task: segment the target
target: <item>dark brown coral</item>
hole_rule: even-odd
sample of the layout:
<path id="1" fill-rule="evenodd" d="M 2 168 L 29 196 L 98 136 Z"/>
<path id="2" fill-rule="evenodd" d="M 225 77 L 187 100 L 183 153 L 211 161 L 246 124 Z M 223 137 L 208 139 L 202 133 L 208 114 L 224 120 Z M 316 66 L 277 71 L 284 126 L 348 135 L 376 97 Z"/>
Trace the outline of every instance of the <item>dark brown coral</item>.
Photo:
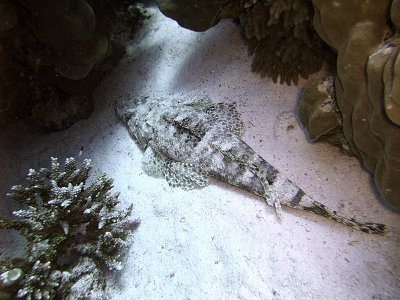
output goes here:
<path id="1" fill-rule="evenodd" d="M 273 81 L 277 82 L 279 77 L 281 84 L 285 83 L 289 85 L 293 82 L 297 85 L 299 77 L 307 79 L 309 75 L 318 71 L 322 68 L 324 62 L 327 61 L 331 62 L 333 55 L 332 53 L 317 35 L 312 26 L 313 9 L 309 1 L 301 0 L 281 0 L 277 1 L 265 0 L 250 4 L 244 4 L 244 8 L 239 17 L 240 23 L 244 28 L 245 34 L 248 39 L 253 39 L 252 44 L 254 48 L 254 59 L 252 65 L 252 70 L 261 74 L 262 77 L 267 76 L 272 77 Z"/>

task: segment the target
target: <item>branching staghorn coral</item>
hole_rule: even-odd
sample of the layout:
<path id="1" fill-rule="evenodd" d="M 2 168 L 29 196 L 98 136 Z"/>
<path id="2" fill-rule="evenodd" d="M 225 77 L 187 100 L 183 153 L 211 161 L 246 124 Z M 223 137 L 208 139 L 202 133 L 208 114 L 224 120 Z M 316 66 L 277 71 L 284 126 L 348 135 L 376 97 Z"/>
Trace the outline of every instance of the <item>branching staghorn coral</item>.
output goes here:
<path id="1" fill-rule="evenodd" d="M 0 284 L 0 292 L 8 293 L 11 298 L 40 299 L 51 299 L 58 296 L 64 299 L 68 296 L 71 289 L 78 290 L 81 295 L 90 295 L 91 291 L 81 287 L 89 288 L 94 285 L 100 287 L 99 294 L 104 285 L 106 272 L 122 269 L 122 256 L 130 243 L 132 232 L 137 227 L 137 222 L 127 219 L 132 210 L 132 206 L 124 210 L 115 210 L 119 203 L 118 194 L 109 194 L 112 187 L 112 180 L 101 174 L 91 184 L 86 184 L 91 168 L 90 160 L 85 160 L 81 168 L 77 168 L 74 158 L 67 158 L 63 169 L 56 158 L 51 158 L 51 169 L 43 168 L 38 171 L 30 169 L 27 177 L 28 183 L 26 187 L 19 185 L 13 186 L 9 196 L 24 207 L 13 214 L 18 218 L 14 219 L 0 218 L 0 229 L 17 229 L 26 239 L 26 258 L 21 261 L 1 267 Z M 21 270 L 22 275 L 12 285 L 8 284 L 11 270 Z M 92 276 L 96 273 L 97 277 Z"/>

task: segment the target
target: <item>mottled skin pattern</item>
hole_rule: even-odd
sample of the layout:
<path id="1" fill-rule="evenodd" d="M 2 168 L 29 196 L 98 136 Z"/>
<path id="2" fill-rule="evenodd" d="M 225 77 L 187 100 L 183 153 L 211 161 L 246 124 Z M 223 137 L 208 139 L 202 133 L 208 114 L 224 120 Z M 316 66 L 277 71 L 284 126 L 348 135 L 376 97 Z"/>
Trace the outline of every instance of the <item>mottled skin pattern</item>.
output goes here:
<path id="1" fill-rule="evenodd" d="M 385 225 L 374 223 L 362 223 L 331 210 L 323 204 L 313 200 L 282 174 L 261 157 L 241 139 L 243 124 L 234 104 L 220 103 L 214 104 L 208 97 L 200 97 L 196 100 L 169 98 L 154 99 L 150 98 L 132 99 L 126 96 L 116 102 L 116 112 L 126 125 L 130 133 L 137 142 L 145 151 L 143 167 L 147 174 L 155 176 L 164 176 L 171 186 L 186 189 L 204 186 L 208 183 L 208 177 L 212 177 L 228 183 L 262 197 L 271 205 L 275 207 L 279 216 L 282 205 L 301 210 L 312 212 L 364 232 L 378 234 L 383 234 L 386 229 Z"/>

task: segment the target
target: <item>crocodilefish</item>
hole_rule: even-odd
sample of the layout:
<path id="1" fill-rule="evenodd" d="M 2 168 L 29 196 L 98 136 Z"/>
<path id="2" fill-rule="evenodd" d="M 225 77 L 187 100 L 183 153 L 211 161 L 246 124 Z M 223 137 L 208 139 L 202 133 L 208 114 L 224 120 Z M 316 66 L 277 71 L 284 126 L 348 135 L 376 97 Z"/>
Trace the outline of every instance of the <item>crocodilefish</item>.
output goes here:
<path id="1" fill-rule="evenodd" d="M 243 123 L 234 103 L 214 103 L 207 97 L 199 97 L 195 99 L 161 98 L 144 97 L 140 98 L 131 98 L 127 95 L 116 100 L 116 113 L 127 127 L 131 135 L 144 151 L 144 157 L 142 163 L 143 170 L 150 176 L 161 176 L 165 178 L 170 186 L 182 188 L 186 190 L 207 185 L 210 178 L 215 178 L 262 197 L 268 205 L 275 207 L 278 216 L 282 214 L 281 205 L 295 209 L 314 213 L 333 220 L 355 229 L 368 233 L 383 234 L 386 229 L 386 225 L 375 223 L 364 223 L 343 215 L 321 203 L 314 200 L 285 176 L 260 156 L 248 145 L 241 138 L 244 128 Z"/>

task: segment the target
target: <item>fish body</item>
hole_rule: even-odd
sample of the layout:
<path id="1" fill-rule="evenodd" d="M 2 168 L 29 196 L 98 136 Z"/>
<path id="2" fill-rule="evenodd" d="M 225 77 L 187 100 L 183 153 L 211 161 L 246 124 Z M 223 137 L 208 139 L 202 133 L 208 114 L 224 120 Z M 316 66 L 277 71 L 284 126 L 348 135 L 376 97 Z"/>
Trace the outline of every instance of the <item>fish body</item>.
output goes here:
<path id="1" fill-rule="evenodd" d="M 116 112 L 127 127 L 131 135 L 144 150 L 143 169 L 148 175 L 165 177 L 170 186 L 190 189 L 207 185 L 210 177 L 223 181 L 264 198 L 269 205 L 274 206 L 278 214 L 281 215 L 281 205 L 321 215 L 358 230 L 369 233 L 382 234 L 386 229 L 385 225 L 376 223 L 363 223 L 342 215 L 337 212 L 314 200 L 260 156 L 240 138 L 243 132 L 243 123 L 234 103 L 214 103 L 207 97 L 200 97 L 196 99 L 158 98 L 158 99 L 146 97 L 135 99 L 126 96 L 116 102 Z"/>

